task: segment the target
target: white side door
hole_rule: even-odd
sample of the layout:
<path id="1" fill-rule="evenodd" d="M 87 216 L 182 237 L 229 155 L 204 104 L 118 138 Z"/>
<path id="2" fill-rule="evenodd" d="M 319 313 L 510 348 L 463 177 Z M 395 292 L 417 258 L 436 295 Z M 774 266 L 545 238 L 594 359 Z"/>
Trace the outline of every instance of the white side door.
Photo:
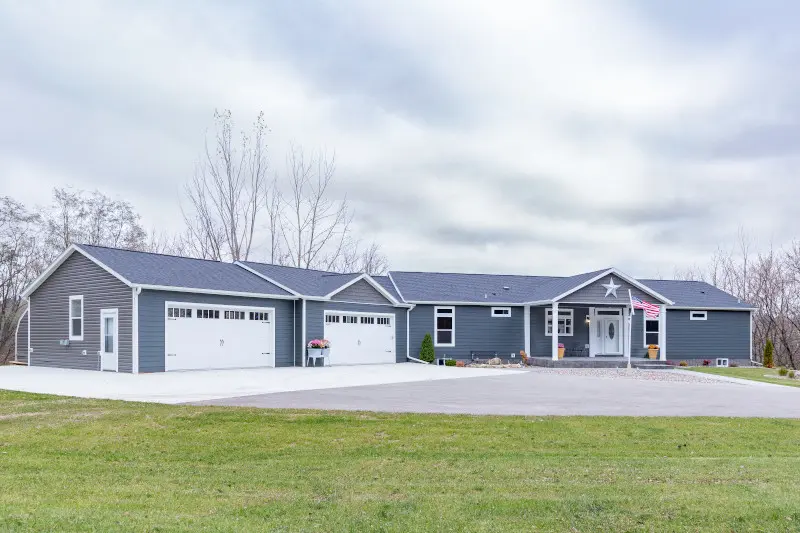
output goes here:
<path id="1" fill-rule="evenodd" d="M 622 354 L 621 345 L 622 331 L 620 325 L 622 321 L 618 318 L 603 318 L 604 349 L 604 353 L 609 354 Z"/>
<path id="2" fill-rule="evenodd" d="M 101 370 L 118 372 L 118 309 L 102 309 L 100 313 L 100 349 L 99 353 Z"/>

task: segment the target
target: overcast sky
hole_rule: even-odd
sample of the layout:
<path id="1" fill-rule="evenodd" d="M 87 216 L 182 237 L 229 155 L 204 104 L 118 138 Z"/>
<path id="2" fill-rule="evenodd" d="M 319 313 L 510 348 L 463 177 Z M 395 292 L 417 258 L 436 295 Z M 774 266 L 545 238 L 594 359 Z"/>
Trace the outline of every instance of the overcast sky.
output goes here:
<path id="1" fill-rule="evenodd" d="M 180 186 L 191 174 L 216 108 L 229 108 L 243 128 L 263 109 L 271 129 L 270 148 L 275 168 L 281 170 L 288 142 L 337 151 L 337 194 L 347 194 L 355 208 L 358 236 L 380 242 L 394 269 L 545 274 L 571 274 L 615 265 L 637 276 L 672 275 L 673 269 L 704 261 L 719 244 L 728 244 L 742 225 L 763 245 L 800 238 L 800 5 L 791 1 L 710 0 L 574 1 L 287 0 L 240 2 L 120 2 L 0 0 L 0 192 L 31 204 L 48 202 L 51 187 L 68 185 L 101 191 L 133 202 L 148 227 L 180 228 Z"/>

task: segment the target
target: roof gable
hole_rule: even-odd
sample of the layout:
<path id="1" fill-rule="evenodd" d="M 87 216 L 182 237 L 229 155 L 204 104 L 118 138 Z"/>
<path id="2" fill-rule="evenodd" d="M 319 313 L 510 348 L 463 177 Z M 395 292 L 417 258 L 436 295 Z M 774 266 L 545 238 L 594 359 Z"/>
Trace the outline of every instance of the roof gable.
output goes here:
<path id="1" fill-rule="evenodd" d="M 394 302 L 390 300 L 380 291 L 368 282 L 366 277 L 355 282 L 340 290 L 331 296 L 331 300 L 349 302 L 377 304 L 393 304 Z M 386 292 L 384 288 L 382 292 Z"/>

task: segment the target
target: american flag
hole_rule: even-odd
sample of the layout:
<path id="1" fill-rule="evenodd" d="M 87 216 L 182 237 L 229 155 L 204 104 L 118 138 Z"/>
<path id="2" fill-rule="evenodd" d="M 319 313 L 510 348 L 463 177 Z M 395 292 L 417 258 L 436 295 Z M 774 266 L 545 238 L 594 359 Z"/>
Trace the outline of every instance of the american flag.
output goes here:
<path id="1" fill-rule="evenodd" d="M 659 317 L 659 307 L 655 305 L 642 300 L 640 298 L 631 296 L 631 301 L 633 309 L 640 309 L 644 310 L 645 314 L 648 318 L 654 319 Z"/>

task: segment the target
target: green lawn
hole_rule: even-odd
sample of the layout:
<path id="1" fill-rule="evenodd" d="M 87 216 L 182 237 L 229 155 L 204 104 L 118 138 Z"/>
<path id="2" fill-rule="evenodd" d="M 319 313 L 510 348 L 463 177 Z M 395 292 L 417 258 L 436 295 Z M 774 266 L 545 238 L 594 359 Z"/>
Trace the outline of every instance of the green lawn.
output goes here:
<path id="1" fill-rule="evenodd" d="M 786 531 L 800 528 L 800 420 L 689 418 L 492 417 L 334 413 L 156 405 L 61 398 L 0 391 L 0 531 L 426 531 Z"/>
<path id="2" fill-rule="evenodd" d="M 735 367 L 731 368 L 705 367 L 693 367 L 687 369 L 699 372 L 726 376 L 764 382 L 796 387 L 800 387 L 800 379 L 779 378 L 778 369 L 773 369 L 757 367 Z M 800 375 L 800 370 L 797 374 Z"/>

